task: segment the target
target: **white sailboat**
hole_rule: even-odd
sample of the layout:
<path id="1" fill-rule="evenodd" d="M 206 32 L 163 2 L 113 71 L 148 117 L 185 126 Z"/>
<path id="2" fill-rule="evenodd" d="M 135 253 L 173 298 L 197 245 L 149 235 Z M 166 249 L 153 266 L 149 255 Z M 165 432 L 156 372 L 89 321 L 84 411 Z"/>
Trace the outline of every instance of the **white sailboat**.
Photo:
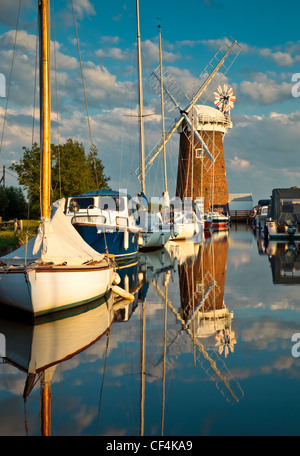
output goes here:
<path id="1" fill-rule="evenodd" d="M 162 248 L 167 242 L 171 234 L 170 223 L 163 224 L 161 217 L 158 213 L 152 214 L 147 213 L 147 208 L 145 208 L 141 214 L 141 224 L 143 228 L 142 234 L 143 240 L 140 250 L 149 250 Z M 141 178 L 141 196 L 145 195 L 145 167 L 144 144 L 144 130 L 143 107 L 142 71 L 141 56 L 141 44 L 139 18 L 139 1 L 136 0 L 137 30 L 138 69 L 138 83 L 139 91 L 138 89 L 139 101 L 139 122 L 140 144 L 140 156 Z"/>
<path id="2" fill-rule="evenodd" d="M 38 9 L 40 25 L 40 91 L 41 107 L 40 112 L 41 134 L 41 221 L 37 235 L 26 244 L 10 254 L 0 258 L 0 302 L 11 307 L 26 311 L 35 316 L 77 306 L 100 297 L 109 292 L 115 279 L 114 264 L 112 258 L 98 253 L 83 241 L 81 237 L 71 225 L 63 213 L 64 200 L 60 200 L 54 204 L 54 210 L 50 218 L 50 99 L 50 9 L 49 0 L 38 1 Z"/>

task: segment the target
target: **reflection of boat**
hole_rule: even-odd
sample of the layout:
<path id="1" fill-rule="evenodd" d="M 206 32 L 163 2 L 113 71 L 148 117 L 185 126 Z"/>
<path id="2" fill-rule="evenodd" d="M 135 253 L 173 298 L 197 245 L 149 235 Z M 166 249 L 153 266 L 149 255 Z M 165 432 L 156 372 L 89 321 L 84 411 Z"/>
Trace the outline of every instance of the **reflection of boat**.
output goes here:
<path id="1" fill-rule="evenodd" d="M 165 248 L 167 249 L 171 256 L 177 259 L 178 264 L 184 264 L 188 265 L 189 264 L 194 263 L 199 253 L 200 247 L 200 243 L 190 241 L 180 242 L 173 241 L 169 241 Z"/>
<path id="2" fill-rule="evenodd" d="M 271 266 L 273 282 L 274 284 L 295 285 L 300 285 L 300 243 L 296 242 L 278 242 L 270 241 L 268 245 L 267 250 L 269 261 Z"/>
<path id="3" fill-rule="evenodd" d="M 205 213 L 204 216 L 204 230 L 209 230 L 211 227 L 211 219 L 209 214 L 207 213 Z"/>
<path id="4" fill-rule="evenodd" d="M 177 261 L 176 263 L 175 259 L 169 252 L 166 248 L 162 248 L 154 251 L 146 252 L 140 252 L 139 257 L 140 271 L 143 272 L 145 281 L 148 282 L 153 279 L 159 274 L 172 269 L 176 269 Z"/>
<path id="5" fill-rule="evenodd" d="M 300 189 L 296 187 L 290 188 L 278 188 L 273 190 L 269 207 L 269 213 L 265 224 L 267 233 L 270 239 L 300 239 Z"/>
<path id="6" fill-rule="evenodd" d="M 26 244 L 12 253 L 1 258 L 0 263 L 0 294 L 2 303 L 12 307 L 24 310 L 34 315 L 52 312 L 69 307 L 73 307 L 98 298 L 108 292 L 112 284 L 114 274 L 113 265 L 110 259 L 95 251 L 83 241 L 76 231 L 68 222 L 63 212 L 64 200 L 60 200 L 55 205 L 51 220 L 50 215 L 51 160 L 50 152 L 50 8 L 48 0 L 38 2 L 40 26 L 40 79 L 41 83 L 40 92 L 41 105 L 40 109 L 41 157 L 41 221 L 37 235 Z"/>
<path id="7" fill-rule="evenodd" d="M 115 301 L 114 307 L 115 321 L 128 321 L 135 310 L 137 306 L 138 292 L 143 284 L 144 278 L 144 274 L 140 270 L 140 266 L 138 260 L 131 262 L 133 263 L 128 263 L 119 266 L 118 270 L 118 274 L 121 280 L 120 284 L 124 290 L 134 296 L 134 300 L 130 301 L 130 300 L 119 299 Z"/>
<path id="8" fill-rule="evenodd" d="M 73 357 L 86 349 L 104 336 L 110 328 L 114 318 L 114 300 L 112 295 L 107 301 L 103 299 L 94 303 L 72 312 L 60 314 L 60 318 L 45 317 L 39 320 L 39 324 L 27 321 L 17 320 L 9 316 L 0 318 L 0 332 L 5 336 L 6 346 L 4 360 L 9 364 L 26 373 L 23 396 L 26 401 L 39 378 L 41 389 L 41 435 L 51 435 L 51 391 L 52 379 L 57 365 Z"/>
<path id="9" fill-rule="evenodd" d="M 141 228 L 136 222 L 136 204 L 128 194 L 107 190 L 99 190 L 88 192 L 68 199 L 66 215 L 71 218 L 71 222 L 85 241 L 94 249 L 99 253 L 107 252 L 114 255 L 117 263 L 126 262 L 132 258 L 137 256 L 138 252 L 139 240 Z"/>

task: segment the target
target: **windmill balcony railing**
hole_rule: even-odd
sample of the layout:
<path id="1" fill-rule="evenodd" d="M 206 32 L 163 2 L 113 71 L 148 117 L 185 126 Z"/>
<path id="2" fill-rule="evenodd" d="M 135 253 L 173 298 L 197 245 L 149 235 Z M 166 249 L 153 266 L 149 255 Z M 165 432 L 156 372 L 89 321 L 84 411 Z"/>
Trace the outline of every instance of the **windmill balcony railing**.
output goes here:
<path id="1" fill-rule="evenodd" d="M 210 115 L 208 115 L 202 114 L 197 116 L 198 122 L 198 124 L 202 124 L 213 123 L 218 125 L 228 126 L 228 128 L 231 124 L 231 121 L 230 116 L 226 116 L 226 118 L 224 114 L 224 119 L 220 119 L 220 117 L 214 117 Z"/>

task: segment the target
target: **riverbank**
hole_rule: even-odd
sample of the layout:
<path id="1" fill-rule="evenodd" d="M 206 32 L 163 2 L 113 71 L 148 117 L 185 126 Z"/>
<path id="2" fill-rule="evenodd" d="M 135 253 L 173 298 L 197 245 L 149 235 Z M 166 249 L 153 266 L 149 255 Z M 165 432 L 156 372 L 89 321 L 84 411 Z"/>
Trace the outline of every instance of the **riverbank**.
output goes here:
<path id="1" fill-rule="evenodd" d="M 37 233 L 39 222 L 38 220 L 24 220 L 22 224 L 23 229 L 18 229 L 15 233 L 13 227 L 9 227 L 0 229 L 0 256 L 4 255 L 7 253 L 16 249 L 26 242 L 26 238 L 28 234 L 28 240 L 32 238 Z"/>

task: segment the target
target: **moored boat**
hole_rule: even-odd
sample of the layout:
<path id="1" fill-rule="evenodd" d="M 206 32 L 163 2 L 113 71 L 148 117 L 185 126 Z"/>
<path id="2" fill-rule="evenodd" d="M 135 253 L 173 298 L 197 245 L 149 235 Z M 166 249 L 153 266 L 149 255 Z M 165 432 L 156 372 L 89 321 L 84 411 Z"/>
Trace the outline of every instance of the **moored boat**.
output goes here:
<path id="1" fill-rule="evenodd" d="M 296 187 L 290 188 L 279 188 L 273 189 L 269 208 L 268 217 L 265 223 L 265 235 L 272 239 L 284 239 L 288 240 L 293 239 L 300 239 L 300 189 Z"/>
<path id="2" fill-rule="evenodd" d="M 103 254 L 100 254 L 86 244 L 80 236 L 67 220 L 63 212 L 64 206 L 64 199 L 55 203 L 51 220 L 43 220 L 39 227 L 38 234 L 26 244 L 7 255 L 0 258 L 0 303 L 29 313 L 36 316 L 81 305 L 105 295 L 110 291 L 114 278 L 114 263 L 112 259 Z"/>
<path id="3" fill-rule="evenodd" d="M 225 230 L 229 229 L 230 221 L 229 217 L 227 215 L 221 214 L 217 212 L 211 212 L 213 213 L 209 213 L 210 221 L 211 222 L 210 227 L 213 230 Z"/>
<path id="4" fill-rule="evenodd" d="M 114 255 L 117 264 L 122 264 L 130 261 L 138 255 L 139 245 L 142 243 L 141 234 L 142 227 L 137 222 L 138 217 L 136 203 L 125 191 L 100 190 L 96 190 L 73 196 L 68 198 L 66 215 L 81 236 L 92 248 L 101 253 L 106 252 Z"/>
<path id="5" fill-rule="evenodd" d="M 51 217 L 50 189 L 51 185 L 51 165 L 50 144 L 51 132 L 50 109 L 51 92 L 50 83 L 50 4 L 49 0 L 40 0 L 38 4 L 40 27 L 40 133 L 41 155 L 41 221 L 37 235 L 24 245 L 12 253 L 0 258 L 0 302 L 15 309 L 19 309 L 27 312 L 34 317 L 83 304 L 94 300 L 108 293 L 112 286 L 115 276 L 113 261 L 105 255 L 97 252 L 85 243 L 68 221 L 63 212 L 64 200 L 60 200 L 54 205 Z"/>

